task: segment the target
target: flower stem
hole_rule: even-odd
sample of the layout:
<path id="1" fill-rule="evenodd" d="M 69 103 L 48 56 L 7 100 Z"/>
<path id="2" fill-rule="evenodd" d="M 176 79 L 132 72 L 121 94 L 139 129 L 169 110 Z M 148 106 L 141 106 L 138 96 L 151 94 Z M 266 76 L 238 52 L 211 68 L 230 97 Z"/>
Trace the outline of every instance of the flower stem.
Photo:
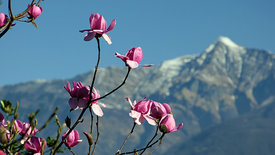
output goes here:
<path id="1" fill-rule="evenodd" d="M 91 85 L 91 89 L 90 91 L 88 104 L 90 104 L 92 101 L 92 89 L 94 85 L 96 77 L 96 75 L 98 68 L 100 60 L 100 42 L 98 37 L 96 37 L 97 42 L 98 46 L 98 58 L 94 73 Z M 61 147 L 68 136 L 76 126 L 80 123 L 82 118 L 88 107 L 86 108 L 84 108 L 80 114 L 78 118 L 74 124 L 67 133 L 64 138 L 65 139 L 61 141 L 54 151 L 53 154 L 54 155 L 59 148 Z"/>
<path id="2" fill-rule="evenodd" d="M 93 116 L 91 107 L 89 107 L 90 117 L 91 115 L 91 120 L 90 133 L 92 136 L 93 130 Z M 89 144 L 89 148 L 88 155 L 90 155 L 91 151 L 91 148 L 92 144 Z"/>
<path id="3" fill-rule="evenodd" d="M 141 153 L 140 155 L 142 155 L 146 150 L 151 143 L 155 138 L 157 135 L 157 134 L 159 127 L 157 125 L 156 130 L 154 136 L 152 138 L 147 144 L 145 148 Z"/>
<path id="4" fill-rule="evenodd" d="M 118 155 L 132 154 L 133 153 L 142 151 L 152 147 L 153 146 L 157 143 L 161 141 L 162 141 L 162 140 L 165 135 L 166 134 L 162 134 L 160 138 L 148 146 L 145 147 L 140 149 L 129 152 L 125 152 Z"/>
<path id="5" fill-rule="evenodd" d="M 128 67 L 128 70 L 126 75 L 122 83 L 117 87 L 108 93 L 104 95 L 101 97 L 91 100 L 91 102 L 92 102 L 103 99 L 104 98 L 108 96 L 116 91 L 125 84 L 128 77 L 130 73 L 131 69 L 132 68 Z"/>
<path id="6" fill-rule="evenodd" d="M 119 155 L 120 154 L 128 139 L 131 135 L 133 132 L 136 125 L 135 121 L 134 123 L 131 130 L 126 138 L 123 143 L 121 147 L 117 152 L 116 154 Z"/>
<path id="7" fill-rule="evenodd" d="M 97 130 L 97 136 L 94 146 L 92 153 L 92 155 L 95 153 L 96 145 L 97 145 L 100 134 L 99 129 L 99 116 L 97 116 L 97 120 L 96 124 Z"/>

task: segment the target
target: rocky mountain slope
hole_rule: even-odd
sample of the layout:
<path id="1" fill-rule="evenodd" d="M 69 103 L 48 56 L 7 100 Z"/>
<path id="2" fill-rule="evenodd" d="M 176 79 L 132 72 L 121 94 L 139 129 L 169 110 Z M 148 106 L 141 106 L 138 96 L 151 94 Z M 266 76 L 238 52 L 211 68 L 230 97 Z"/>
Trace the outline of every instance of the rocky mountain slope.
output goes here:
<path id="1" fill-rule="evenodd" d="M 204 52 L 199 55 L 191 56 L 184 56 L 163 62 L 161 65 L 149 68 L 142 68 L 133 70 L 125 85 L 121 89 L 102 101 L 108 106 L 103 110 L 105 115 L 102 119 L 102 138 L 100 144 L 105 148 L 97 150 L 99 154 L 109 154 L 115 152 L 124 138 L 128 133 L 133 122 L 128 115 L 130 107 L 124 98 L 128 97 L 139 100 L 146 96 L 151 99 L 161 102 L 165 102 L 171 104 L 177 123 L 184 122 L 183 130 L 170 134 L 165 140 L 158 153 L 163 154 L 171 149 L 179 151 L 173 154 L 178 154 L 185 150 L 178 149 L 189 143 L 193 143 L 192 139 L 195 135 L 207 132 L 215 131 L 213 127 L 231 120 L 240 118 L 244 115 L 250 114 L 254 115 L 253 111 L 261 109 L 269 105 L 273 105 L 275 101 L 275 55 L 268 51 L 244 47 L 237 44 L 225 37 L 221 37 L 211 44 Z M 66 92 L 63 87 L 66 83 L 66 80 L 38 80 L 20 84 L 5 86 L 0 89 L 0 99 L 8 99 L 14 102 L 19 101 L 21 104 L 21 117 L 39 108 L 44 112 L 50 113 L 57 105 L 59 107 L 60 117 L 62 120 L 68 115 L 73 118 L 77 116 L 78 111 L 69 113 L 69 107 L 67 101 L 69 96 Z M 121 83 L 127 71 L 127 68 L 115 67 L 107 67 L 99 70 L 95 87 L 99 90 L 100 94 L 105 94 Z M 130 144 L 138 147 L 146 138 L 152 134 L 151 128 L 147 124 L 139 127 Z M 91 79 L 91 74 L 89 72 L 67 80 L 71 81 L 81 81 L 89 85 Z M 48 116 L 43 114 L 38 116 L 43 120 L 46 120 Z M 81 129 L 87 128 L 84 121 Z M 176 144 L 177 148 L 173 148 Z"/>

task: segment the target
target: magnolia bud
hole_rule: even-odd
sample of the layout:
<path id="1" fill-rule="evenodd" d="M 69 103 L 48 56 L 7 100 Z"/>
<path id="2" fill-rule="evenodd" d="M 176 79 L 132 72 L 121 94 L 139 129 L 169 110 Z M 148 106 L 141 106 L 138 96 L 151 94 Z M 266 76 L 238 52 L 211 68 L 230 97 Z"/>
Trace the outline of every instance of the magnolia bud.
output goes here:
<path id="1" fill-rule="evenodd" d="M 86 132 L 83 132 L 87 138 L 89 145 L 93 145 L 94 142 L 93 139 L 92 135 Z"/>
<path id="2" fill-rule="evenodd" d="M 0 143 L 2 144 L 6 144 L 8 141 L 7 133 L 6 129 L 2 126 L 0 126 Z"/>
<path id="3" fill-rule="evenodd" d="M 162 124 L 159 126 L 160 131 L 164 133 L 169 133 L 168 128 L 167 129 L 166 125 Z"/>

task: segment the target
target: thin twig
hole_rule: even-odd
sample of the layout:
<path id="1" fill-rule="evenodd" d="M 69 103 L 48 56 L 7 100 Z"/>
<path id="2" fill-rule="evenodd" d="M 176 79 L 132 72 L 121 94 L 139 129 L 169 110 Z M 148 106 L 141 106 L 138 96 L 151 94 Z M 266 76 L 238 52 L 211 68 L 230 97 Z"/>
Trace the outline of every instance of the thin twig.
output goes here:
<path id="1" fill-rule="evenodd" d="M 157 134 L 159 127 L 157 125 L 156 130 L 154 136 L 152 138 L 147 144 L 145 148 L 141 153 L 140 155 L 142 155 L 146 150 L 151 143 L 155 138 L 157 135 Z"/>
<path id="2" fill-rule="evenodd" d="M 136 125 L 135 121 L 134 123 L 131 130 L 126 138 L 123 143 L 121 147 L 117 152 L 116 154 L 120 154 L 128 139 L 131 135 L 133 132 Z"/>
<path id="3" fill-rule="evenodd" d="M 62 140 L 59 144 L 54 150 L 52 154 L 54 155 L 59 148 L 61 147 L 68 136 L 72 131 L 81 121 L 81 119 L 87 109 L 86 107 L 85 110 L 84 108 L 78 118 L 74 124 L 69 130 L 66 135 L 65 134 L 64 140 Z"/>
<path id="4" fill-rule="evenodd" d="M 98 37 L 96 37 L 96 38 L 98 45 L 98 59 L 95 69 L 91 85 L 90 89 L 91 89 L 90 91 L 88 104 L 90 104 L 92 101 L 92 90 L 95 82 L 96 76 L 96 75 L 98 68 L 100 60 L 100 42 Z M 65 140 L 72 131 L 81 121 L 81 119 L 86 111 L 88 107 L 86 108 L 84 108 L 78 118 L 74 124 L 67 133 L 64 138 L 64 140 L 62 140 L 54 151 L 53 154 L 54 155 L 58 149 L 62 146 Z"/>
<path id="5" fill-rule="evenodd" d="M 92 155 L 95 153 L 96 145 L 97 145 L 100 134 L 99 129 L 99 116 L 97 116 L 97 120 L 96 124 L 97 130 L 97 136 L 94 146 L 92 153 Z"/>
<path id="6" fill-rule="evenodd" d="M 93 132 L 93 116 L 91 107 L 89 107 L 90 117 L 91 115 L 91 120 L 90 133 L 92 136 Z M 92 144 L 89 144 L 89 148 L 88 155 L 90 155 L 91 151 Z"/>
<path id="7" fill-rule="evenodd" d="M 156 144 L 158 142 L 162 140 L 165 134 L 161 134 L 163 135 L 157 140 L 151 144 L 147 147 L 146 147 L 136 150 L 129 152 L 125 152 L 118 155 L 132 154 L 133 153 L 142 151 L 148 148 L 150 148 Z"/>
<path id="8" fill-rule="evenodd" d="M 35 0 L 33 0 L 28 8 L 21 13 L 15 16 L 16 21 L 18 19 L 19 19 L 23 18 L 28 15 L 27 13 L 31 8 L 34 4 L 35 2 Z"/>
<path id="9" fill-rule="evenodd" d="M 104 98 L 108 96 L 116 91 L 125 84 L 131 70 L 130 66 L 129 68 L 128 66 L 128 70 L 126 75 L 123 81 L 119 86 L 108 93 L 104 95 L 101 97 L 91 100 L 91 102 L 92 102 L 103 99 Z"/>
<path id="10" fill-rule="evenodd" d="M 163 133 L 159 141 L 159 144 L 149 153 L 151 154 L 155 151 L 156 151 L 159 146 L 161 145 L 163 137 L 164 137 L 165 133 Z"/>
<path id="11" fill-rule="evenodd" d="M 40 131 L 47 127 L 49 123 L 57 113 L 58 112 L 58 108 L 56 107 L 54 111 L 51 115 L 47 121 L 47 123 L 46 121 L 42 127 L 38 129 L 38 132 L 42 132 Z"/>

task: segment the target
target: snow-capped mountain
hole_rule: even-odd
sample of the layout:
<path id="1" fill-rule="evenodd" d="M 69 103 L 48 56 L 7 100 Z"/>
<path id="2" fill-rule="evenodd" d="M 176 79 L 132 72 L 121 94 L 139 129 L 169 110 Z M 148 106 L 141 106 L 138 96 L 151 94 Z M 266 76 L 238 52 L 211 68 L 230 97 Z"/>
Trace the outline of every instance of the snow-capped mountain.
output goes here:
<path id="1" fill-rule="evenodd" d="M 128 131 L 127 125 L 122 123 L 128 122 L 131 125 L 131 120 L 128 116 L 128 110 L 131 108 L 125 100 L 125 97 L 138 100 L 146 97 L 164 103 L 170 103 L 177 122 L 184 122 L 183 130 L 167 136 L 165 146 L 162 146 L 159 153 L 164 153 L 175 144 L 186 142 L 195 135 L 202 132 L 210 127 L 241 116 L 275 103 L 275 55 L 269 51 L 249 48 L 239 45 L 226 37 L 220 37 L 206 48 L 200 55 L 188 56 L 183 56 L 170 60 L 165 61 L 158 66 L 147 68 L 136 69 L 132 71 L 129 78 L 126 83 L 121 89 L 102 101 L 107 105 L 107 109 L 103 109 L 106 115 L 104 125 L 109 127 L 103 130 L 103 138 L 102 143 L 107 142 L 109 144 L 104 146 L 111 149 L 97 149 L 102 154 L 109 154 L 115 151 L 118 147 L 112 149 L 113 145 L 121 145 L 116 142 L 122 140 Z M 7 86 L 0 88 L 0 99 L 8 99 L 14 102 L 19 101 L 21 110 L 23 116 L 39 108 L 45 111 L 51 111 L 55 106 L 59 106 L 61 117 L 65 118 L 69 112 L 69 107 L 67 101 L 69 96 L 63 88 L 67 80 L 54 80 L 44 81 L 39 80 L 25 83 Z M 122 82 L 127 71 L 127 68 L 115 67 L 107 67 L 99 70 L 95 86 L 102 95 L 113 89 Z M 81 81 L 89 85 L 91 79 L 91 74 L 88 72 L 68 80 L 71 81 Z M 137 138 L 131 144 L 138 145 L 149 134 L 144 132 L 145 127 L 141 126 L 138 134 L 142 138 Z M 49 116 L 39 116 L 45 119 Z M 112 114 L 121 116 L 118 118 Z M 112 134 L 111 138 L 107 137 Z M 73 116 L 77 114 L 69 114 Z M 111 128 L 108 124 L 112 124 Z"/>

